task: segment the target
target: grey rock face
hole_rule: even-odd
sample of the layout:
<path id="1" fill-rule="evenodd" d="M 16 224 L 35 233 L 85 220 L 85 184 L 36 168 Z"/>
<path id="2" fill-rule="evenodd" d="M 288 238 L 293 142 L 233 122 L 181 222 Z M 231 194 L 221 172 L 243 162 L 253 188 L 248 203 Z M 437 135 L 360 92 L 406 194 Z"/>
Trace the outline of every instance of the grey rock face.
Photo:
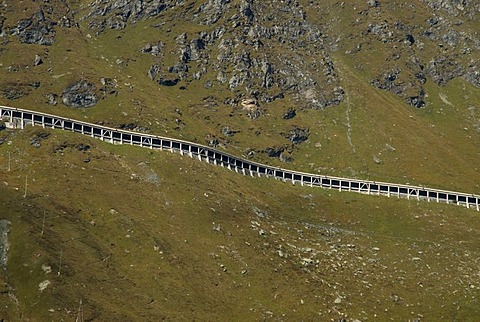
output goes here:
<path id="1" fill-rule="evenodd" d="M 201 81 L 205 88 L 215 87 L 232 91 L 239 99 L 254 96 L 260 103 L 269 103 L 288 96 L 306 107 L 317 109 L 339 104 L 343 99 L 344 92 L 333 63 L 323 43 L 322 33 L 318 26 L 308 23 L 304 9 L 299 2 L 285 7 L 280 11 L 270 4 L 245 0 L 235 2 L 228 0 L 210 0 L 204 2 L 191 11 L 191 17 L 195 22 L 211 26 L 218 23 L 218 26 L 193 34 L 184 32 L 172 37 L 171 42 L 160 42 L 156 45 L 148 44 L 139 50 L 153 55 L 151 67 L 145 72 L 149 78 L 165 86 L 175 86 L 179 79 L 188 83 L 192 81 Z M 252 110 L 248 115 L 252 118 L 260 117 L 260 110 Z M 118 1 L 108 1 L 112 7 L 120 8 Z M 301 54 L 306 48 L 315 55 L 305 55 Z M 179 7 L 181 2 L 170 1 L 169 3 Z M 163 66 L 164 61 L 173 61 L 170 66 Z M 278 51 L 280 55 L 270 55 L 271 51 Z"/>
<path id="2" fill-rule="evenodd" d="M 219 48 L 223 53 L 222 57 L 226 64 L 234 67 L 230 80 L 229 85 L 232 90 L 236 90 L 241 86 L 260 92 L 258 97 L 261 102 L 267 102 L 290 95 L 310 108 L 318 109 L 337 104 L 343 100 L 343 93 L 333 64 L 328 53 L 324 48 L 320 30 L 315 26 L 308 24 L 305 13 L 301 6 L 292 6 L 282 12 L 271 14 L 271 8 L 258 3 L 248 5 L 249 10 L 253 10 L 255 25 L 244 29 L 244 34 L 235 38 L 230 42 L 223 38 Z M 271 57 L 267 55 L 263 58 L 257 58 L 253 52 L 267 50 L 278 46 L 282 53 L 276 57 Z M 294 53 L 307 47 L 319 52 L 313 60 Z M 271 27 L 269 19 L 273 19 L 275 27 Z M 246 50 L 238 51 L 237 46 Z M 248 24 L 251 19 L 247 19 Z"/>
<path id="3" fill-rule="evenodd" d="M 395 40 L 394 38 L 395 34 L 391 29 L 387 22 L 382 22 L 380 23 L 373 23 L 369 24 L 367 31 L 369 33 L 376 36 L 379 40 L 385 43 L 391 42 Z"/>
<path id="4" fill-rule="evenodd" d="M 17 36 L 22 43 L 31 44 L 36 44 L 49 46 L 53 44 L 54 36 L 55 38 L 54 24 L 51 20 L 47 19 L 42 11 L 39 11 L 30 18 L 20 20 L 15 27 L 11 28 L 10 33 L 13 35 Z"/>
<path id="5" fill-rule="evenodd" d="M 465 15 L 471 18 L 480 12 L 480 2 L 473 0 L 420 0 L 428 4 L 432 9 L 439 10 L 443 10 L 449 14 L 449 15 L 454 16 Z"/>
<path id="6" fill-rule="evenodd" d="M 461 66 L 455 61 L 448 58 L 444 56 L 440 56 L 430 61 L 426 69 L 427 74 L 431 77 L 434 82 L 439 85 L 445 85 L 448 81 L 464 74 L 464 70 L 462 66 Z"/>
<path id="7" fill-rule="evenodd" d="M 11 88 L 7 88 L 7 89 L 3 91 L 3 96 L 8 99 L 11 100 L 13 100 L 21 98 L 28 95 L 28 92 L 26 92 L 20 89 Z"/>
<path id="8" fill-rule="evenodd" d="M 38 148 L 42 147 L 41 146 L 41 142 L 49 137 L 49 133 L 43 132 L 35 134 L 32 138 L 31 137 L 30 143 L 33 147 Z"/>
<path id="9" fill-rule="evenodd" d="M 207 135 L 205 139 L 207 145 L 215 148 L 220 144 L 219 140 L 215 136 L 209 135 Z"/>
<path id="10" fill-rule="evenodd" d="M 82 19 L 92 18 L 89 24 L 89 28 L 98 30 L 96 32 L 102 32 L 106 29 L 122 29 L 126 27 L 128 23 L 134 23 L 139 20 L 157 16 L 157 15 L 178 5 L 187 2 L 184 0 L 107 0 L 91 1 L 89 13 Z"/>
<path id="11" fill-rule="evenodd" d="M 217 22 L 230 7 L 231 0 L 209 0 L 205 4 L 201 5 L 195 13 L 195 17 L 199 20 L 200 23 L 207 25 L 211 25 Z"/>
<path id="12" fill-rule="evenodd" d="M 247 116 L 252 119 L 258 119 L 261 115 L 261 110 L 259 108 L 255 108 L 255 109 L 248 110 L 247 112 Z"/>
<path id="13" fill-rule="evenodd" d="M 467 72 L 463 76 L 465 80 L 477 87 L 480 88 L 480 62 L 476 61 L 478 62 L 473 62 L 469 64 Z"/>
<path id="14" fill-rule="evenodd" d="M 63 104 L 70 107 L 81 108 L 85 108 L 94 106 L 98 103 L 98 98 L 96 94 L 96 90 L 95 85 L 87 81 L 82 79 L 75 82 L 71 84 L 63 91 L 62 96 L 62 100 Z"/>

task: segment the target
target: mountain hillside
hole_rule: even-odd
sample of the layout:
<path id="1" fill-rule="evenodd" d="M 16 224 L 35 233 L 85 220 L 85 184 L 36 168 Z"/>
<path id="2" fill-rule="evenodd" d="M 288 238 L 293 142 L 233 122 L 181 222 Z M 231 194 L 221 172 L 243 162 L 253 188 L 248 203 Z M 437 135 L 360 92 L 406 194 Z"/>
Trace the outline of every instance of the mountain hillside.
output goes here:
<path id="1" fill-rule="evenodd" d="M 307 172 L 417 185 L 480 194 L 480 3 L 467 0 L 359 1 L 145 0 L 1 1 L 0 6 L 0 104 L 35 110 L 110 126 L 198 142 L 259 162 Z M 274 180 L 251 178 L 164 152 L 110 145 L 74 134 L 45 129 L 6 130 L 0 125 L 0 300 L 0 317 L 9 320 L 156 320 L 163 319 L 237 320 L 397 320 L 474 321 L 479 314 L 480 278 L 478 271 L 480 229 L 477 212 L 452 206 L 350 194 L 288 185 Z"/>

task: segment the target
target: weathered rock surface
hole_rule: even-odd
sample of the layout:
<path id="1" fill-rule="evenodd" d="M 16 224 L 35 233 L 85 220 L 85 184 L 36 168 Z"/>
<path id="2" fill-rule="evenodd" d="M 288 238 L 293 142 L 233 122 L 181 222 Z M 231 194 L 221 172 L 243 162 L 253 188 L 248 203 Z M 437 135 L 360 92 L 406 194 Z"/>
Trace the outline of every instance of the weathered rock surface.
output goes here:
<path id="1" fill-rule="evenodd" d="M 437 10 L 443 10 L 450 15 L 455 16 L 464 15 L 472 19 L 476 16 L 478 17 L 480 10 L 480 3 L 475 0 L 420 0 L 429 5 L 432 9 Z"/>
<path id="2" fill-rule="evenodd" d="M 377 0 L 368 0 L 358 12 L 359 16 L 370 14 L 371 19 L 352 21 L 352 28 L 359 31 L 356 36 L 342 34 L 342 30 L 324 28 L 321 24 L 313 23 L 307 9 L 318 7 L 318 11 L 327 10 L 324 5 L 292 1 L 280 11 L 277 6 L 266 2 L 219 0 L 213 0 L 187 6 L 185 1 L 132 1 L 107 0 L 93 2 L 84 18 L 90 21 L 90 27 L 100 32 L 108 28 L 121 29 L 142 19 L 153 19 L 175 8 L 185 8 L 185 18 L 210 28 L 199 32 L 185 32 L 169 35 L 170 39 L 163 39 L 145 44 L 141 51 L 152 55 L 152 65 L 146 72 L 149 78 L 163 86 L 175 86 L 181 81 L 188 82 L 201 81 L 205 88 L 214 88 L 231 91 L 238 99 L 254 97 L 261 104 L 268 103 L 288 97 L 304 107 L 318 109 L 340 104 L 345 94 L 330 53 L 341 44 L 357 37 L 359 43 L 346 53 L 356 54 L 369 47 L 373 40 L 384 44 L 385 51 L 391 51 L 391 57 L 387 58 L 382 70 L 371 82 L 376 88 L 389 91 L 403 98 L 407 104 L 422 108 L 426 103 L 424 85 L 428 78 L 442 86 L 452 79 L 463 76 L 465 80 L 478 87 L 478 76 L 475 67 L 460 61 L 458 55 L 469 54 L 480 48 L 480 39 L 474 34 L 455 28 L 462 23 L 450 20 L 448 15 L 475 19 L 479 14 L 479 4 L 473 1 L 438 0 L 421 0 L 433 9 L 434 16 L 426 17 L 423 25 L 397 19 L 376 19 L 383 10 L 413 10 L 414 6 L 399 4 L 385 4 Z M 441 54 L 437 57 L 427 57 L 421 52 L 426 43 L 434 43 L 440 47 L 449 46 L 453 54 Z M 253 119 L 261 116 L 261 109 L 255 109 L 246 114 Z M 166 28 L 167 22 L 160 22 L 155 28 Z"/>
<path id="3" fill-rule="evenodd" d="M 290 132 L 287 137 L 293 144 L 298 144 L 303 142 L 307 140 L 310 134 L 309 129 L 305 129 L 295 126 Z"/>
<path id="4" fill-rule="evenodd" d="M 153 17 L 180 4 L 187 2 L 184 0 L 135 0 L 131 1 L 117 0 L 112 0 L 110 1 L 94 1 L 90 4 L 88 13 L 82 19 L 93 18 L 89 23 L 89 27 L 98 31 L 96 32 L 102 32 L 106 29 L 124 29 L 130 22 L 134 23 L 141 19 Z"/>
<path id="5" fill-rule="evenodd" d="M 462 66 L 461 66 L 455 61 L 444 56 L 439 57 L 431 60 L 428 65 L 426 70 L 427 74 L 431 77 L 434 82 L 439 85 L 445 85 L 449 81 L 464 74 L 464 70 Z"/>
<path id="6" fill-rule="evenodd" d="M 153 45 L 149 43 L 143 48 L 141 50 L 142 53 L 148 53 L 154 56 L 157 56 L 163 52 L 165 45 L 163 42 L 158 42 L 157 44 Z"/>
<path id="7" fill-rule="evenodd" d="M 71 107 L 80 108 L 84 108 L 91 107 L 96 105 L 98 101 L 98 97 L 96 93 L 96 88 L 94 84 L 86 80 L 82 79 L 72 83 L 63 91 L 62 96 L 62 103 L 67 106 Z"/>
<path id="8" fill-rule="evenodd" d="M 20 20 L 15 27 L 11 28 L 10 33 L 13 35 L 17 36 L 20 41 L 27 44 L 36 44 L 49 46 L 52 45 L 55 37 L 54 22 L 47 18 L 45 16 L 44 12 L 40 10 L 36 13 L 30 18 Z"/>
<path id="9" fill-rule="evenodd" d="M 470 64 L 468 66 L 467 72 L 463 75 L 464 79 L 475 86 L 479 88 L 480 88 L 480 62 L 476 61 L 478 62 L 473 62 Z"/>
<path id="10" fill-rule="evenodd" d="M 170 43 L 163 39 L 155 44 L 147 43 L 139 50 L 154 56 L 151 67 L 146 71 L 147 76 L 161 85 L 174 86 L 180 81 L 190 82 L 201 81 L 206 88 L 218 88 L 231 91 L 242 98 L 253 97 L 261 103 L 268 103 L 290 97 L 309 108 L 319 109 L 338 104 L 343 100 L 344 92 L 329 53 L 323 43 L 323 36 L 318 26 L 309 23 L 304 9 L 297 1 L 280 11 L 265 2 L 242 1 L 236 3 L 224 0 L 206 2 L 193 9 L 191 18 L 200 24 L 211 26 L 210 31 L 201 31 L 193 34 L 184 32 L 172 37 Z M 113 1 L 107 11 L 114 9 L 125 12 L 125 16 L 135 16 L 131 23 L 141 18 L 147 18 L 140 9 L 133 11 L 130 6 L 122 6 L 117 2 Z M 164 10 L 184 4 L 178 1 L 165 2 Z M 246 114 L 253 119 L 260 116 L 260 110 L 252 110 Z M 269 55 L 272 50 L 279 51 L 280 55 Z M 168 66 L 164 66 L 164 61 L 174 61 Z M 313 56 L 308 53 L 312 51 L 316 52 Z"/>
<path id="11" fill-rule="evenodd" d="M 479 60 L 480 41 L 477 30 L 469 23 L 480 19 L 479 1 L 431 0 L 421 0 L 429 6 L 420 10 L 416 4 L 410 3 L 384 3 L 380 1 L 367 1 L 367 5 L 358 9 L 358 18 L 350 23 L 352 33 L 347 33 L 339 29 L 331 29 L 336 38 L 344 40 L 339 42 L 347 47 L 346 54 L 358 56 L 365 60 L 372 59 L 376 62 L 370 66 L 378 76 L 372 77 L 371 84 L 377 88 L 391 92 L 403 98 L 405 102 L 415 107 L 421 107 L 427 104 L 427 94 L 423 85 L 428 81 L 432 81 L 439 85 L 444 85 L 456 78 L 462 77 L 477 87 L 475 68 L 472 63 Z M 399 15 L 394 15 L 389 19 L 382 19 L 389 12 L 407 12 L 413 19 L 406 19 Z M 376 56 L 376 52 L 381 52 L 387 56 Z M 365 66 L 357 65 L 360 70 Z M 318 5 L 319 10 L 325 6 Z"/>

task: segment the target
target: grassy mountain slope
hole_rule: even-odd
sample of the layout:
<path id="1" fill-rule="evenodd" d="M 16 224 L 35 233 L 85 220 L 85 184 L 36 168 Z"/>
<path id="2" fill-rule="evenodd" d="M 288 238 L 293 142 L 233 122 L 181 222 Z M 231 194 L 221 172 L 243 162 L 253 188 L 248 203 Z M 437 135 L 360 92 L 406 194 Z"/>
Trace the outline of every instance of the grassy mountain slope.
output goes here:
<path id="1" fill-rule="evenodd" d="M 457 207 L 335 192 L 290 185 L 272 180 L 245 177 L 177 155 L 110 145 L 59 131 L 47 131 L 50 135 L 37 150 L 28 146 L 29 138 L 38 133 L 38 128 L 10 134 L 11 145 L 0 147 L 3 156 L 8 149 L 13 152 L 12 172 L 2 170 L 2 178 L 9 186 L 2 185 L 1 206 L 2 217 L 11 221 L 9 261 L 4 280 L 2 315 L 12 319 L 72 319 L 82 312 L 84 319 L 108 320 L 115 318 L 126 320 L 170 318 L 179 319 L 239 319 L 328 319 L 343 316 L 365 320 L 373 317 L 403 319 L 422 317 L 437 320 L 468 319 L 478 314 L 478 245 L 477 212 Z M 23 198 L 24 174 L 28 174 L 27 198 Z M 77 151 L 78 144 L 91 145 L 90 152 Z M 39 292 L 39 284 L 47 279 L 52 283 L 44 290 Z"/>
<path id="2" fill-rule="evenodd" d="M 480 194 L 478 163 L 480 143 L 478 5 L 473 1 L 409 1 L 321 1 L 174 1 L 6 1 L 0 9 L 0 103 L 207 144 L 257 161 L 309 172 L 421 185 Z M 180 156 L 125 146 L 113 146 L 70 133 L 29 128 L 24 131 L 0 131 L 0 207 L 0 219 L 10 220 L 8 263 L 0 276 L 0 317 L 9 320 L 55 320 L 82 317 L 86 320 L 233 319 L 244 320 L 375 319 L 474 320 L 478 314 L 479 279 L 478 266 L 480 231 L 477 212 L 458 207 L 367 196 L 293 186 L 272 180 L 245 177 Z M 77 80 L 85 80 L 99 102 L 88 108 L 67 107 L 61 94 Z M 246 98 L 256 102 L 250 111 L 241 106 Z M 47 280 L 51 283 L 41 292 L 38 284 Z M 27 198 L 23 198 L 26 175 L 28 183 Z M 295 110 L 294 117 L 284 118 L 288 110 Z M 7 172 L 9 152 L 13 171 Z M 37 54 L 43 63 L 35 64 Z"/>
<path id="3" fill-rule="evenodd" d="M 335 82 L 340 82 L 345 92 L 341 104 L 321 111 L 310 109 L 295 98 L 301 90 L 269 103 L 260 103 L 261 117 L 251 120 L 241 108 L 240 99 L 250 97 L 255 88 L 234 88 L 233 93 L 215 80 L 218 69 L 214 59 L 220 40 L 215 41 L 207 63 L 190 61 L 188 65 L 207 66 L 207 72 L 199 81 L 188 77 L 176 86 L 161 86 L 149 79 L 147 73 L 149 66 L 159 59 L 164 69 L 174 64 L 179 54 L 175 39 L 185 32 L 191 40 L 201 31 L 210 32 L 222 24 L 206 25 L 190 21 L 192 6 L 180 5 L 151 19 L 140 19 L 121 30 L 104 30 L 96 36 L 97 29 L 88 29 L 88 20 L 80 20 L 91 10 L 87 4 L 71 3 L 79 28 L 56 28 L 55 44 L 51 47 L 21 44 L 13 36 L 2 52 L 3 67 L 18 66 L 18 72 L 2 71 L 6 84 L 27 84 L 38 81 L 42 84 L 28 95 L 12 101 L 4 100 L 5 104 L 16 105 L 117 126 L 130 123 L 153 132 L 205 143 L 216 137 L 221 147 L 239 155 L 246 155 L 251 151 L 256 152 L 254 158 L 260 161 L 310 171 L 405 183 L 409 182 L 478 193 L 478 168 L 473 165 L 478 157 L 478 89 L 459 77 L 439 86 L 428 78 L 423 86 L 427 96 L 425 108 L 417 109 L 406 104 L 403 98 L 384 90 L 377 90 L 370 81 L 393 66 L 402 70 L 397 79 L 408 92 L 410 79 L 402 75 L 412 57 L 428 65 L 428 59 L 436 56 L 431 51 L 433 40 L 416 50 L 396 39 L 384 43 L 367 33 L 368 23 L 383 18 L 394 21 L 407 18 L 393 16 L 405 11 L 382 5 L 376 20 L 359 15 L 365 4 L 355 9 L 327 3 L 321 15 L 314 15 L 315 7 L 306 6 L 306 23 L 326 29 L 322 47 L 334 46 L 329 54 L 334 66 Z M 68 109 L 61 102 L 61 92 L 76 79 L 89 79 L 99 90 L 101 77 L 115 79 L 117 95 L 105 95 L 93 109 Z M 36 3 L 24 13 L 16 15 L 16 4 L 10 4 L 12 13 L 8 12 L 5 25 L 14 25 L 18 19 L 27 17 L 38 9 Z M 308 142 L 293 145 L 288 138 L 295 127 L 309 130 Z M 140 51 L 147 44 L 153 44 L 163 42 L 165 48 L 159 58 Z M 265 155 L 268 148 L 276 149 L 294 160 L 286 164 Z M 59 94 L 57 107 L 46 104 L 45 94 Z M 282 116 L 288 108 L 297 108 L 297 117 L 283 121 Z M 346 54 L 357 41 L 368 48 L 353 54 Z M 418 13 L 429 10 L 424 6 L 410 13 L 424 24 L 425 18 Z M 43 56 L 44 64 L 31 66 L 36 53 Z M 228 125 L 237 134 L 225 136 L 221 130 Z M 299 56 L 304 51 L 318 57 L 318 52 L 310 52 L 308 46 L 297 51 Z M 246 47 L 248 52 L 266 55 L 261 51 Z M 318 87 L 322 88 L 329 80 L 320 78 Z M 389 58 L 392 54 L 401 56 L 393 64 Z M 286 50 L 273 42 L 271 50 Z M 204 88 L 204 82 L 213 81 L 213 88 Z M 367 22 L 351 23 L 358 16 Z M 236 3 L 231 3 L 229 8 L 234 14 Z M 29 54 L 18 56 L 27 47 Z M 235 106 L 223 102 L 230 98 Z M 476 52 L 466 55 L 475 58 Z"/>

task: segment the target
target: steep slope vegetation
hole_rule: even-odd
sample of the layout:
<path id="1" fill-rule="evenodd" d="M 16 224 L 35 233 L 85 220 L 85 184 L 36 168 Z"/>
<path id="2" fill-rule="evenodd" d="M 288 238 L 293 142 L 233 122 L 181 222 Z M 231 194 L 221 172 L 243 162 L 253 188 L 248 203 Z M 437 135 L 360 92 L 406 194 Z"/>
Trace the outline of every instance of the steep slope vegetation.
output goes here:
<path id="1" fill-rule="evenodd" d="M 51 1 L 4 1 L 0 7 L 0 104 L 28 108 L 108 125 L 191 140 L 263 162 L 311 172 L 424 185 L 480 194 L 478 160 L 480 152 L 479 5 L 474 1 L 276 1 L 213 0 Z M 261 179 L 246 178 L 178 156 L 104 144 L 71 134 L 29 129 L 20 132 L 0 131 L 0 175 L 5 184 L 0 189 L 0 219 L 9 220 L 9 247 L 7 268 L 2 273 L 0 318 L 37 320 L 85 318 L 101 320 L 216 319 L 313 319 L 388 319 L 468 320 L 478 316 L 478 214 L 467 209 L 307 189 Z M 28 185 L 27 198 L 22 198 L 26 174 Z M 10 153 L 12 171 L 7 172 Z"/>
<path id="2" fill-rule="evenodd" d="M 209 144 L 261 161 L 304 170 L 429 185 L 478 193 L 478 168 L 479 120 L 478 23 L 478 12 L 473 1 L 454 6 L 444 1 L 440 3 L 415 1 L 410 3 L 357 1 L 344 4 L 329 0 L 316 5 L 304 2 L 195 1 L 130 1 L 58 2 L 24 4 L 8 3 L 3 7 L 2 86 L 4 104 L 23 106 L 117 126 L 170 135 Z"/>
<path id="3" fill-rule="evenodd" d="M 399 319 L 468 320 L 478 315 L 479 284 L 478 265 L 480 232 L 477 212 L 458 207 L 326 191 L 290 185 L 272 180 L 246 177 L 181 156 L 135 148 L 109 145 L 73 134 L 35 129 L 9 133 L 6 144 L 0 146 L 2 183 L 0 198 L 0 214 L 10 222 L 8 262 L 2 273 L 1 315 L 14 320 L 84 319 L 89 320 L 228 319 L 339 319 Z M 32 137 L 42 137 L 37 148 L 28 145 Z M 12 158 L 10 173 L 5 167 L 8 150 Z M 25 198 L 25 174 L 28 184 Z"/>

